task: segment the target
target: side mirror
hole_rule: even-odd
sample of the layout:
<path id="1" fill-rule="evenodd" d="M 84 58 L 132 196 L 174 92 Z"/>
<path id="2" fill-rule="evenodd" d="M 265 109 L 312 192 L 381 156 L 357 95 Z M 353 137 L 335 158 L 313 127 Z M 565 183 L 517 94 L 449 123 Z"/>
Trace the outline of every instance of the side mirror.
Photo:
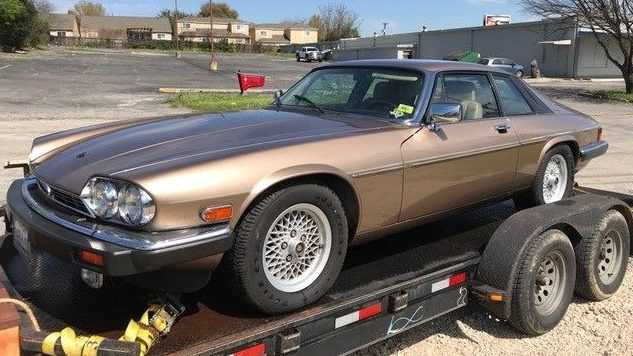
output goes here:
<path id="1" fill-rule="evenodd" d="M 436 103 L 431 105 L 429 111 L 429 115 L 431 122 L 427 127 L 433 131 L 439 131 L 439 124 L 444 123 L 455 123 L 461 121 L 462 117 L 462 108 L 461 104 L 449 103 Z"/>

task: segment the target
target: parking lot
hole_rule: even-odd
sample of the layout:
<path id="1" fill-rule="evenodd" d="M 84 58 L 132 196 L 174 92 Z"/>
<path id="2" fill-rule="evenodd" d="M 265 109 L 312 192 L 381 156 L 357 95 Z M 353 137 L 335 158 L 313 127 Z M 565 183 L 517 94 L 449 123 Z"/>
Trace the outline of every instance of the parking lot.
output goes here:
<path id="1" fill-rule="evenodd" d="M 55 49 L 21 56 L 0 54 L 0 160 L 26 158 L 33 138 L 48 133 L 111 120 L 123 120 L 137 117 L 184 113 L 186 109 L 171 107 L 163 103 L 167 96 L 158 92 L 159 87 L 237 89 L 235 73 L 238 69 L 267 76 L 267 89 L 284 89 L 318 64 L 298 63 L 291 59 L 260 54 L 221 54 L 217 56 L 220 70 L 212 74 L 207 68 L 208 54 L 185 53 L 180 61 L 167 53 L 106 50 L 82 51 Z M 442 353 L 472 355 L 538 354 L 543 350 L 557 350 L 562 354 L 627 354 L 633 342 L 633 284 L 631 276 L 633 268 L 629 267 L 629 275 L 618 294 L 608 302 L 590 303 L 576 299 L 563 323 L 552 333 L 536 338 L 525 338 L 504 324 L 491 319 L 480 309 L 457 313 L 368 348 L 363 354 L 393 353 L 405 355 L 435 354 Z M 630 136 L 633 131 L 633 105 L 601 102 L 576 95 L 579 91 L 618 88 L 623 86 L 622 82 L 566 81 L 540 81 L 532 84 L 566 105 L 595 117 L 605 129 L 605 138 L 610 144 L 609 153 L 593 162 L 577 176 L 577 181 L 583 185 L 633 194 L 633 167 L 631 160 Z M 0 205 L 5 201 L 4 195 L 10 182 L 20 176 L 20 170 L 0 171 Z"/>

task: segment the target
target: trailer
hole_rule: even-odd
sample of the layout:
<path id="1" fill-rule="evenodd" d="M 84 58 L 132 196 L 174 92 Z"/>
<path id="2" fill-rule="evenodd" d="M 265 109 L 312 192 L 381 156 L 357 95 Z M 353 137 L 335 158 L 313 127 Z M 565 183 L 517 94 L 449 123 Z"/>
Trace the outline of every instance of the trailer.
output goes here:
<path id="1" fill-rule="evenodd" d="M 560 279 L 562 290 L 558 308 L 564 313 L 574 290 L 590 300 L 606 299 L 615 292 L 621 283 L 631 249 L 630 238 L 633 222 L 631 211 L 633 196 L 605 191 L 577 187 L 575 198 L 517 212 L 511 200 L 481 207 L 396 235 L 351 249 L 339 278 L 330 292 L 317 303 L 289 315 L 272 316 L 264 315 L 234 300 L 215 276 L 204 290 L 178 297 L 185 310 L 168 333 L 150 352 L 156 355 L 344 355 L 391 337 L 472 304 L 481 305 L 491 314 L 530 334 L 545 333 L 560 321 L 534 318 L 540 291 L 547 291 L 549 279 L 540 273 L 535 276 L 527 272 L 530 259 L 547 252 L 547 241 L 562 244 L 560 258 L 570 264 L 569 256 L 562 256 L 568 243 L 572 249 L 574 265 L 578 265 L 578 281 L 571 273 Z M 115 280 L 106 280 L 101 290 L 91 289 L 82 282 L 75 267 L 61 263 L 48 254 L 36 252 L 26 259 L 15 249 L 9 226 L 6 235 L 0 239 L 0 279 L 12 296 L 28 303 L 44 329 L 54 331 L 71 325 L 78 333 L 103 335 L 114 340 L 121 335 L 130 316 L 137 317 L 147 305 L 145 292 Z M 619 264 L 611 272 L 611 283 L 601 282 L 600 268 L 606 266 L 596 237 L 612 236 L 610 241 L 619 246 Z M 43 335 L 32 330 L 28 322 L 23 320 L 20 333 L 22 352 L 41 352 Z M 115 354 L 138 353 L 138 349 L 118 349 L 114 347 L 97 354 Z M 532 286 L 526 293 L 522 288 L 524 279 Z M 527 305 L 525 292 L 531 300 Z"/>

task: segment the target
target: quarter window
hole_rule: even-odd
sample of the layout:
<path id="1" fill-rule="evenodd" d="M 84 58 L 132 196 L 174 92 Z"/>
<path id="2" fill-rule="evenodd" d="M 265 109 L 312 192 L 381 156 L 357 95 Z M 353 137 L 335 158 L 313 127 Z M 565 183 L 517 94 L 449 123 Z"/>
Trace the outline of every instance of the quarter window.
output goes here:
<path id="1" fill-rule="evenodd" d="M 514 83 L 510 78 L 502 76 L 493 75 L 495 83 L 497 87 L 500 101 L 505 115 L 508 116 L 531 114 L 533 111 L 528 103 Z"/>
<path id="2" fill-rule="evenodd" d="M 497 117 L 499 116 L 499 109 L 490 82 L 486 74 L 443 74 L 436 82 L 432 103 L 447 103 L 460 104 L 462 107 L 462 120 L 474 120 Z"/>

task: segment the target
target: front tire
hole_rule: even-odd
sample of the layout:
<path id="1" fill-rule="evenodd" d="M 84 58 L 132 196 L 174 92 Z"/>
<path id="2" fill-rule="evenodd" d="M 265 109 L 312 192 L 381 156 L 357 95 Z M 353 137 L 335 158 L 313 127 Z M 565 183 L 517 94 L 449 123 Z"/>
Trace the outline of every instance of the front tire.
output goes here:
<path id="1" fill-rule="evenodd" d="M 513 198 L 518 209 L 522 209 L 539 205 L 551 203 L 565 199 L 571 196 L 573 191 L 575 168 L 575 159 L 571 149 L 568 145 L 558 145 L 549 150 L 544 156 L 538 167 L 532 184 L 528 190 L 520 193 Z"/>
<path id="2" fill-rule="evenodd" d="M 576 258 L 578 265 L 576 292 L 584 298 L 593 301 L 599 301 L 607 299 L 616 293 L 622 283 L 628 264 L 628 256 L 630 249 L 630 235 L 627 221 L 621 213 L 615 210 L 609 210 L 603 214 L 600 222 L 592 234 L 584 237 L 576 246 Z"/>
<path id="3" fill-rule="evenodd" d="M 236 238 L 233 249 L 226 254 L 223 263 L 229 274 L 229 283 L 233 283 L 240 297 L 247 303 L 268 314 L 278 314 L 301 308 L 319 299 L 331 288 L 339 274 L 345 258 L 348 238 L 348 228 L 344 210 L 341 201 L 331 189 L 322 185 L 313 183 L 285 187 L 268 195 L 249 210 L 236 228 Z"/>
<path id="4" fill-rule="evenodd" d="M 519 264 L 512 293 L 510 323 L 519 330 L 530 335 L 541 335 L 551 330 L 562 320 L 571 301 L 573 295 L 576 273 L 574 250 L 569 239 L 563 232 L 554 229 L 547 231 L 530 241 Z"/>

